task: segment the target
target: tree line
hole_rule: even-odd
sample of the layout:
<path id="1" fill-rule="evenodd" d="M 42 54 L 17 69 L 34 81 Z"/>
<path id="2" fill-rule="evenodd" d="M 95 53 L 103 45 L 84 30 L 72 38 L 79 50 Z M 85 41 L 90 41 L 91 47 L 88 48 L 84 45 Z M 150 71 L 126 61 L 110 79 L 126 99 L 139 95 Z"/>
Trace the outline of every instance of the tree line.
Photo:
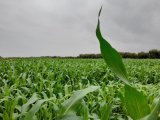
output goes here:
<path id="1" fill-rule="evenodd" d="M 132 53 L 130 52 L 119 52 L 123 58 L 127 58 L 138 59 L 145 59 L 149 58 L 152 59 L 156 59 L 160 58 L 160 50 L 154 49 L 151 50 L 147 52 Z M 33 57 L 9 57 L 4 59 L 20 59 L 29 58 L 27 59 L 34 58 L 69 58 L 67 59 L 74 58 L 91 58 L 93 59 L 102 58 L 102 55 L 100 54 L 80 54 L 80 55 L 76 57 L 70 56 L 63 57 L 59 56 L 49 56 Z M 0 56 L 0 59 L 4 58 Z"/>
<path id="2" fill-rule="evenodd" d="M 127 58 L 140 59 L 144 59 L 151 58 L 149 59 L 154 59 L 158 58 L 156 59 L 160 58 L 160 50 L 155 49 L 151 49 L 153 50 L 150 50 L 147 52 L 132 53 L 130 52 L 119 52 L 123 58 Z M 100 54 L 81 54 L 77 57 L 80 58 L 102 58 L 102 55 Z"/>

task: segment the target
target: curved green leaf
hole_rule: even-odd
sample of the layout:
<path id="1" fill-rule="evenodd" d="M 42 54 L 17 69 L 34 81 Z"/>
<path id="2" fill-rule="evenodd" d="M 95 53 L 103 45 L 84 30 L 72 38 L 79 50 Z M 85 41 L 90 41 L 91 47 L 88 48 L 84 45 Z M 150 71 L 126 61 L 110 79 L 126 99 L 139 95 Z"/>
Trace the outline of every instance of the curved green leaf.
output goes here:
<path id="1" fill-rule="evenodd" d="M 126 70 L 123 63 L 122 58 L 118 52 L 102 37 L 100 29 L 100 23 L 99 19 L 101 12 L 102 8 L 101 8 L 98 15 L 98 22 L 96 30 L 96 35 L 99 41 L 100 45 L 101 53 L 105 61 L 110 69 L 122 80 L 127 84 L 129 84 L 127 76 Z"/>
<path id="2" fill-rule="evenodd" d="M 125 94 L 124 98 L 125 104 L 126 109 L 129 115 L 135 120 L 139 119 L 149 114 L 150 113 L 150 109 L 148 104 L 147 97 L 142 93 L 138 91 L 134 88 L 128 85 L 125 85 Z"/>
<path id="3" fill-rule="evenodd" d="M 23 105 L 21 109 L 21 115 L 23 115 L 27 110 L 29 106 L 30 105 L 37 101 L 39 99 L 37 94 L 35 92 L 30 99 L 29 98 L 28 102 Z"/>
<path id="4" fill-rule="evenodd" d="M 74 108 L 78 105 L 76 104 L 79 104 L 83 97 L 89 93 L 94 91 L 98 89 L 100 87 L 96 86 L 89 86 L 88 88 L 81 90 L 76 91 L 70 98 L 62 103 L 62 115 L 64 115 L 68 113 L 68 112 L 73 110 L 74 112 Z"/>
<path id="5" fill-rule="evenodd" d="M 33 106 L 30 110 L 30 111 L 26 113 L 24 120 L 33 120 L 34 118 L 35 113 L 39 110 L 42 104 L 46 101 L 48 100 L 38 100 Z"/>
<path id="6" fill-rule="evenodd" d="M 158 120 L 160 117 L 160 98 L 159 100 L 151 113 L 145 117 L 140 120 Z"/>
<path id="7" fill-rule="evenodd" d="M 111 112 L 112 112 L 112 106 L 110 105 L 104 104 L 101 111 L 101 120 L 109 120 Z"/>
<path id="8" fill-rule="evenodd" d="M 75 115 L 66 115 L 61 118 L 57 120 L 84 120 L 80 117 Z"/>

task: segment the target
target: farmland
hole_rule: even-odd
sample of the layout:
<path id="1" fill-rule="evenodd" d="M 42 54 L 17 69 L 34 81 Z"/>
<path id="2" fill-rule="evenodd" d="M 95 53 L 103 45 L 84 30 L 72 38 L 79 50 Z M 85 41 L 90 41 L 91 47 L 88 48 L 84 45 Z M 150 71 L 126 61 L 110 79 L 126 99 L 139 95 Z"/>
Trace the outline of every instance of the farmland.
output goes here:
<path id="1" fill-rule="evenodd" d="M 77 110 L 76 114 L 85 118 L 93 120 L 100 119 L 102 115 L 103 111 L 103 106 L 107 104 L 111 107 L 110 118 L 111 120 L 124 119 L 130 119 L 130 118 L 121 100 L 123 95 L 124 87 L 124 83 L 120 81 L 110 69 L 105 64 L 104 60 L 100 59 L 46 59 L 22 59 L 4 60 L 0 60 L 0 119 L 9 120 L 23 119 L 27 119 L 26 116 L 30 114 L 35 110 L 34 119 L 43 120 L 52 120 L 58 119 L 59 114 L 61 114 L 61 107 L 63 102 L 71 97 L 75 91 L 79 90 L 84 89 L 90 86 L 100 86 L 97 90 L 86 95 L 82 100 L 80 105 L 75 109 Z M 125 59 L 124 62 L 129 78 L 133 86 L 147 96 L 147 99 L 150 106 L 154 105 L 154 99 L 160 95 L 160 60 L 156 59 L 147 59 L 143 60 L 135 59 Z M 38 106 L 35 109 L 34 106 Z"/>

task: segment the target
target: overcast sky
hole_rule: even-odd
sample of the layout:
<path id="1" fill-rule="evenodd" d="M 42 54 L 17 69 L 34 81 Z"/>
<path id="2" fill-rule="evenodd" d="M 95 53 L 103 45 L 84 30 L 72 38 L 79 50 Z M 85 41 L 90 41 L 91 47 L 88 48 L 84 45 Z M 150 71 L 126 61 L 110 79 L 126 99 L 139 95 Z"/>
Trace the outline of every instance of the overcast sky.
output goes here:
<path id="1" fill-rule="evenodd" d="M 101 16 L 101 28 L 103 35 L 117 50 L 122 51 L 136 52 L 143 51 L 147 51 L 154 48 L 160 49 L 160 0 L 0 0 L 0 56 L 6 57 L 11 56 L 52 56 L 56 55 L 61 56 L 75 56 L 81 53 L 99 53 L 99 44 L 96 38 L 95 33 L 96 26 L 97 22 L 97 14 L 101 5 L 103 4 L 103 8 Z"/>

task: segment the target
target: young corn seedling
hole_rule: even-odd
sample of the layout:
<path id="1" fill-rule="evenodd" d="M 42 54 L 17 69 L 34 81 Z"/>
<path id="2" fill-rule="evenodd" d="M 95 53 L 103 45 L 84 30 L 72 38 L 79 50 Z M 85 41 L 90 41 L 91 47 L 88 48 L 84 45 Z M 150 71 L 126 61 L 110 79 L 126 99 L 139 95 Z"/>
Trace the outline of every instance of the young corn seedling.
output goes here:
<path id="1" fill-rule="evenodd" d="M 85 116 L 83 119 L 79 116 L 76 115 L 78 105 L 79 107 L 80 105 L 82 100 L 87 94 L 96 90 L 100 87 L 96 86 L 89 86 L 88 88 L 81 90 L 76 91 L 70 98 L 62 103 L 62 106 L 59 112 L 59 115 L 58 119 L 61 120 L 82 120 L 86 118 Z"/>

